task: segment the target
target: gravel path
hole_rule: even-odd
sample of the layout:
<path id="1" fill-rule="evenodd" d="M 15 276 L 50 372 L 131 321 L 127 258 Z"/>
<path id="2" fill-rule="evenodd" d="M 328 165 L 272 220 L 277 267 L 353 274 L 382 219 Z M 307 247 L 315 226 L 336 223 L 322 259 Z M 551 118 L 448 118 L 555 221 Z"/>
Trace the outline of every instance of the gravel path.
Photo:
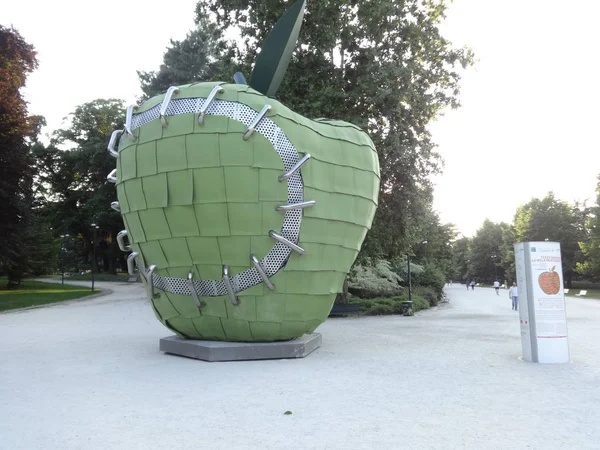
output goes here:
<path id="1" fill-rule="evenodd" d="M 567 365 L 541 365 L 522 362 L 517 312 L 512 312 L 506 290 L 498 298 L 490 288 L 468 291 L 462 286 L 449 287 L 450 304 L 407 318 L 402 316 L 331 319 L 318 329 L 323 335 L 323 347 L 305 359 L 223 363 L 207 363 L 158 353 L 158 339 L 170 334 L 154 317 L 140 284 L 97 283 L 112 290 L 112 294 L 91 300 L 0 315 L 0 448 L 13 449 L 357 449 L 458 449 L 591 449 L 600 447 L 600 353 L 596 344 L 600 339 L 600 300 L 568 299 L 568 315 L 572 363 Z"/>

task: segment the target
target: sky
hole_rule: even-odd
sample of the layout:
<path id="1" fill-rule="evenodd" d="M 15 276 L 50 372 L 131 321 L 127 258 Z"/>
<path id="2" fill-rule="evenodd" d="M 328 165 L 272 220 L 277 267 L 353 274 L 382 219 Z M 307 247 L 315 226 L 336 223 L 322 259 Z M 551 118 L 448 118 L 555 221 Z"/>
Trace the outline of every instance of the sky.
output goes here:
<path id="1" fill-rule="evenodd" d="M 434 207 L 439 213 L 442 221 L 454 223 L 458 231 L 467 236 L 472 236 L 485 220 L 512 222 L 517 206 L 551 191 L 561 200 L 595 202 L 596 177 L 600 172 L 600 158 L 596 136 L 600 94 L 598 90 L 598 50 L 597 19 L 600 15 L 600 1 L 594 0 L 454 0 L 441 27 L 443 35 L 457 46 L 469 46 L 476 53 L 476 65 L 462 73 L 461 109 L 447 112 L 429 127 L 445 164 L 443 174 L 435 177 Z M 160 5 L 142 0 L 87 2 L 67 0 L 23 0 L 19 2 L 4 2 L 0 8 L 0 24 L 7 26 L 13 25 L 38 52 L 39 67 L 29 78 L 24 93 L 31 114 L 43 114 L 48 122 L 47 132 L 60 127 L 63 119 L 78 105 L 99 98 L 120 98 L 132 104 L 141 93 L 136 70 L 157 70 L 170 39 L 182 39 L 193 26 L 195 0 L 174 0 Z"/>
<path id="2" fill-rule="evenodd" d="M 439 151 L 445 161 L 444 174 L 436 178 L 434 206 L 439 212 L 442 220 L 454 223 L 465 236 L 473 235 L 485 220 L 512 222 L 517 207 L 535 197 L 540 198 L 553 191 L 556 197 L 567 202 L 588 200 L 589 205 L 595 202 L 596 177 L 600 172 L 600 155 L 597 136 L 600 95 L 598 88 L 598 18 L 600 14 L 600 3 L 596 0 L 574 0 L 567 2 L 552 0 L 456 0 L 450 7 L 442 29 L 443 35 L 459 46 L 467 45 L 472 48 L 478 61 L 462 78 L 461 109 L 448 112 L 430 127 Z"/>

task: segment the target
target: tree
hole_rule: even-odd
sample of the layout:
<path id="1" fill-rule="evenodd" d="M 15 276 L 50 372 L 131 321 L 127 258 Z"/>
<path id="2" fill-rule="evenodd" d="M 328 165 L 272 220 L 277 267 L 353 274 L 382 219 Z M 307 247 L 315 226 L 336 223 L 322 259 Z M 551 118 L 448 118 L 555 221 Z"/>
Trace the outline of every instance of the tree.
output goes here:
<path id="1" fill-rule="evenodd" d="M 394 258 L 419 239 L 419 223 L 431 211 L 432 187 L 429 177 L 440 170 L 441 162 L 426 126 L 447 107 L 458 107 L 459 77 L 457 66 L 466 67 L 472 63 L 473 57 L 469 49 L 457 49 L 439 33 L 439 25 L 446 9 L 446 2 L 424 2 L 420 0 L 367 2 L 355 0 L 332 0 L 324 2 L 310 2 L 295 52 L 278 94 L 279 99 L 293 110 L 308 117 L 327 117 L 349 121 L 368 131 L 378 150 L 381 167 L 380 205 L 371 230 L 363 247 L 362 256 L 374 258 Z M 215 68 L 213 79 L 230 80 L 235 70 L 240 70 L 248 77 L 260 45 L 290 3 L 282 0 L 199 0 L 196 9 L 196 23 L 214 23 L 216 37 L 239 31 L 244 44 L 229 42 L 222 48 L 229 58 Z M 209 78 L 210 73 L 201 73 L 186 62 L 185 52 L 177 51 L 188 46 L 182 42 L 175 46 L 156 76 L 167 78 L 170 71 L 185 75 L 190 79 L 172 78 L 168 81 L 187 82 Z"/>
<path id="2" fill-rule="evenodd" d="M 560 242 L 563 262 L 563 274 L 567 287 L 571 287 L 572 279 L 577 262 L 581 260 L 581 255 L 578 244 L 582 239 L 581 225 L 578 219 L 579 215 L 574 207 L 565 202 L 556 199 L 551 191 L 542 199 L 533 199 L 525 205 L 521 205 L 517 210 L 514 221 L 516 242 L 541 241 L 547 240 Z"/>
<path id="3" fill-rule="evenodd" d="M 516 242 L 514 225 L 505 225 L 502 230 L 502 240 L 500 248 L 500 263 L 503 270 L 503 279 L 498 281 L 507 281 L 507 285 L 509 285 L 516 280 L 515 253 L 514 255 L 514 243 Z"/>
<path id="4" fill-rule="evenodd" d="M 420 239 L 419 243 L 412 245 L 413 257 L 414 262 L 425 264 L 433 265 L 439 269 L 446 280 L 454 279 L 452 242 L 456 239 L 455 225 L 449 223 L 445 224 L 441 224 L 438 215 L 431 210 L 428 215 L 428 219 L 419 223 L 419 233 Z"/>
<path id="5" fill-rule="evenodd" d="M 600 177 L 599 175 L 596 190 L 596 203 L 594 207 L 588 208 L 578 209 L 581 222 L 587 226 L 582 231 L 584 239 L 580 240 L 579 244 L 583 257 L 583 262 L 577 263 L 577 272 L 595 281 L 600 280 Z"/>
<path id="6" fill-rule="evenodd" d="M 184 40 L 180 41 L 171 40 L 170 45 L 163 57 L 163 62 L 158 71 L 138 72 L 142 90 L 147 98 L 151 97 L 167 90 L 170 86 L 186 84 L 192 82 L 209 80 L 214 77 L 217 72 L 222 72 L 226 70 L 222 67 L 232 60 L 233 54 L 226 51 L 225 42 L 216 26 L 203 18 L 198 18 L 195 29 L 189 32 Z"/>
<path id="7" fill-rule="evenodd" d="M 107 143 L 113 130 L 123 128 L 125 115 L 124 103 L 120 100 L 112 99 L 99 99 L 80 106 L 70 115 L 71 123 L 69 127 L 55 132 L 50 146 L 40 149 L 37 153 L 39 184 L 50 187 L 46 193 L 48 201 L 47 212 L 57 233 L 82 237 L 87 258 L 97 271 L 97 261 L 92 261 L 93 246 L 96 246 L 96 256 L 103 261 L 104 270 L 115 274 L 118 266 L 124 267 L 123 253 L 119 250 L 116 241 L 116 234 L 124 228 L 120 214 L 110 208 L 110 203 L 116 199 L 115 186 L 107 182 L 106 176 L 115 167 L 116 163 L 106 150 Z M 94 242 L 94 233 L 91 226 L 92 222 L 99 226 L 98 242 Z M 66 147 L 65 151 L 58 148 Z"/>
<path id="8" fill-rule="evenodd" d="M 471 256 L 470 249 L 470 238 L 464 236 L 452 242 L 452 265 L 453 269 L 450 276 L 450 279 L 455 280 L 466 280 L 470 277 L 469 270 L 469 264 Z"/>
<path id="9" fill-rule="evenodd" d="M 32 129 L 30 119 L 27 114 L 27 106 L 19 91 L 25 84 L 27 75 L 37 67 L 36 53 L 32 45 L 27 44 L 15 28 L 7 28 L 0 25 L 0 217 L 0 272 L 8 275 L 9 285 L 20 281 L 27 271 L 27 262 L 31 248 L 26 237 L 32 226 L 31 210 L 32 196 L 32 175 L 27 138 Z"/>
<path id="10" fill-rule="evenodd" d="M 501 264 L 502 258 L 502 247 L 504 231 L 509 226 L 504 223 L 495 223 L 486 218 L 481 227 L 477 231 L 471 242 L 469 269 L 470 276 L 482 281 L 489 282 L 504 279 L 504 270 Z"/>
<path id="11" fill-rule="evenodd" d="M 381 167 L 381 187 L 378 212 L 365 246 L 365 254 L 393 258 L 419 239 L 417 231 L 418 223 L 431 209 L 432 188 L 429 176 L 440 171 L 440 160 L 426 125 L 445 108 L 458 106 L 459 75 L 454 66 L 471 64 L 472 56 L 467 49 L 455 49 L 440 33 L 438 27 L 446 8 L 445 2 L 423 2 L 419 0 L 367 2 L 355 0 L 334 0 L 311 3 L 306 14 L 297 49 L 281 87 L 279 96 L 286 105 L 308 117 L 330 117 L 349 121 L 368 131 L 378 150 Z M 256 43 L 264 40 L 273 23 L 283 12 L 288 4 L 280 0 L 256 1 L 229 0 L 225 1 L 200 1 L 197 8 L 199 15 L 209 11 L 216 16 L 217 23 L 226 28 L 239 24 L 246 47 L 242 53 L 246 66 L 254 60 L 257 49 Z"/>

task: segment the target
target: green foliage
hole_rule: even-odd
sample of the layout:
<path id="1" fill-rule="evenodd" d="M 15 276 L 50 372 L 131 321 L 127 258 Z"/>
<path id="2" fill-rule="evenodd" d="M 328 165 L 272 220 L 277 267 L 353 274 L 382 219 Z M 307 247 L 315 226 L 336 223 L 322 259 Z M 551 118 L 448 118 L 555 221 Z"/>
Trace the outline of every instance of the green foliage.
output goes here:
<path id="1" fill-rule="evenodd" d="M 461 280 L 471 279 L 490 284 L 496 278 L 501 282 L 507 281 L 510 285 L 515 279 L 514 242 L 520 242 L 548 240 L 560 242 L 563 261 L 563 273 L 567 286 L 571 285 L 575 269 L 581 274 L 589 278 L 600 275 L 592 265 L 597 246 L 593 240 L 594 230 L 595 210 L 578 204 L 571 205 L 555 198 L 552 192 L 542 199 L 533 199 L 526 204 L 519 206 L 514 217 L 514 224 L 494 223 L 486 219 L 477 233 L 472 239 L 465 238 L 457 240 L 453 246 L 455 267 L 457 275 L 462 273 Z"/>
<path id="2" fill-rule="evenodd" d="M 563 274 L 568 286 L 570 286 L 576 264 L 581 258 L 579 243 L 582 239 L 582 228 L 579 215 L 574 207 L 563 201 L 555 199 L 554 195 L 551 191 L 544 199 L 533 199 L 525 205 L 520 205 L 514 218 L 515 228 L 515 237 L 517 242 L 540 241 L 548 240 L 560 242 L 563 262 Z"/>
<path id="3" fill-rule="evenodd" d="M 446 276 L 435 260 L 432 260 L 422 265 L 415 263 L 411 259 L 411 279 L 412 293 L 426 297 L 430 305 L 437 305 L 438 300 L 441 299 L 442 294 L 446 281 Z M 400 262 L 393 266 L 393 270 L 406 281 L 408 279 L 407 272 L 408 268 L 406 256 Z"/>
<path id="4" fill-rule="evenodd" d="M 505 232 L 510 227 L 504 223 L 494 223 L 487 218 L 477 231 L 470 244 L 470 248 L 469 277 L 473 278 L 481 282 L 485 282 L 490 284 L 497 279 L 504 280 L 504 270 L 501 265 L 503 250 L 502 250 Z"/>
<path id="5" fill-rule="evenodd" d="M 394 309 L 393 305 L 375 304 L 375 305 L 366 311 L 365 314 L 370 315 L 388 315 L 398 313 L 394 311 Z"/>
<path id="6" fill-rule="evenodd" d="M 515 241 L 514 234 L 514 229 L 511 225 L 504 223 L 495 223 L 486 218 L 481 227 L 477 230 L 476 235 L 472 238 L 463 237 L 453 242 L 452 246 L 453 260 L 453 267 L 451 279 L 458 281 L 463 281 L 471 279 L 490 284 L 497 279 L 501 282 L 507 279 L 511 281 L 514 280 L 514 254 L 513 245 Z"/>
<path id="7" fill-rule="evenodd" d="M 444 287 L 446 282 L 446 278 L 443 272 L 439 267 L 432 263 L 427 263 L 424 267 L 424 269 L 421 273 L 415 274 L 414 278 L 413 278 L 415 286 L 419 286 L 428 287 L 432 288 L 434 291 L 440 295 Z"/>
<path id="8" fill-rule="evenodd" d="M 14 28 L 7 28 L 0 25 L 0 213 L 0 274 L 7 274 L 11 283 L 17 283 L 28 271 L 27 263 L 32 246 L 28 238 L 32 233 L 33 221 L 33 191 L 32 187 L 33 173 L 30 166 L 29 144 L 28 139 L 34 129 L 34 121 L 27 115 L 27 105 L 21 94 L 20 89 L 25 86 L 26 78 L 37 66 L 36 53 L 31 45 L 27 43 Z"/>
<path id="9" fill-rule="evenodd" d="M 406 283 L 408 279 L 408 264 L 406 255 L 403 255 L 402 257 L 396 260 L 392 266 L 392 270 Z M 423 266 L 417 263 L 411 257 L 410 266 L 410 270 L 412 277 L 419 274 L 424 270 Z"/>
<path id="10" fill-rule="evenodd" d="M 466 237 L 458 239 L 452 243 L 452 268 L 449 279 L 458 281 L 465 280 L 469 277 L 470 245 L 470 239 Z"/>
<path id="11" fill-rule="evenodd" d="M 6 288 L 7 282 L 7 278 L 0 278 L 0 311 L 4 311 L 14 309 L 42 305 L 80 298 L 92 294 L 91 290 L 86 287 L 32 281 L 28 280 L 23 281 L 19 286 L 10 285 L 10 289 Z"/>
<path id="12" fill-rule="evenodd" d="M 428 300 L 422 297 L 418 296 L 414 296 L 412 297 L 413 305 L 413 312 L 416 312 L 427 309 L 434 305 L 428 302 Z"/>
<path id="13" fill-rule="evenodd" d="M 47 219 L 41 215 L 40 211 L 37 211 L 34 217 L 33 223 L 27 234 L 27 238 L 29 242 L 35 244 L 32 247 L 27 259 L 27 269 L 26 274 L 32 276 L 37 276 L 52 273 L 58 267 L 59 249 L 59 245 L 52 233 L 52 230 Z"/>
<path id="14" fill-rule="evenodd" d="M 222 73 L 228 70 L 232 72 L 233 68 L 230 63 L 234 55 L 234 51 L 225 49 L 226 44 L 222 37 L 221 32 L 216 25 L 200 17 L 196 22 L 196 28 L 188 33 L 185 39 L 181 41 L 171 40 L 170 45 L 164 54 L 163 63 L 158 71 L 152 71 L 148 72 L 138 71 L 138 76 L 146 99 L 165 91 L 171 86 L 181 85 L 199 81 L 205 81 L 213 79 L 217 73 Z"/>
<path id="15" fill-rule="evenodd" d="M 422 264 L 427 264 L 434 265 L 439 268 L 444 278 L 451 279 L 454 271 L 453 260 L 452 242 L 456 237 L 456 232 L 453 224 L 441 224 L 439 218 L 435 212 L 429 211 L 425 216 L 425 218 L 419 222 L 418 227 L 420 239 L 417 244 L 412 244 L 412 259 Z"/>
<path id="16" fill-rule="evenodd" d="M 402 302 L 409 300 L 404 296 L 395 296 L 397 297 L 385 298 L 375 298 L 371 299 L 353 298 L 350 303 L 360 304 L 362 313 L 365 315 L 379 315 L 402 314 Z M 432 304 L 426 299 L 419 295 L 412 295 L 413 307 L 413 312 L 415 312 L 429 308 Z"/>
<path id="17" fill-rule="evenodd" d="M 391 270 L 389 261 L 384 260 L 377 260 L 374 265 L 354 265 L 348 281 L 348 289 L 350 293 L 362 298 L 389 297 L 401 294 L 402 288 L 399 283 L 403 280 L 401 277 Z"/>
<path id="18" fill-rule="evenodd" d="M 81 239 L 80 245 L 74 244 L 70 247 L 80 250 L 76 258 L 70 257 L 65 262 L 72 266 L 94 266 L 97 272 L 97 261 L 92 261 L 93 246 L 96 246 L 96 257 L 103 261 L 104 270 L 114 274 L 118 267 L 125 267 L 124 255 L 117 247 L 116 236 L 124 227 L 121 215 L 109 207 L 116 198 L 115 186 L 107 182 L 106 175 L 115 168 L 116 162 L 105 149 L 113 130 L 123 129 L 125 114 L 123 102 L 115 99 L 100 99 L 78 106 L 70 116 L 70 126 L 55 132 L 50 146 L 36 149 L 36 169 L 39 184 L 48 187 L 45 211 L 57 234 L 69 234 L 72 239 Z M 94 242 L 93 222 L 99 226 L 96 242 Z M 73 259 L 83 259 L 83 264 Z"/>
<path id="19" fill-rule="evenodd" d="M 453 254 L 450 244 L 455 235 L 452 225 L 441 225 L 431 208 L 432 194 L 431 175 L 440 172 L 441 161 L 426 125 L 446 108 L 458 107 L 460 69 L 472 65 L 473 55 L 469 49 L 455 47 L 440 34 L 439 27 L 447 7 L 446 1 L 424 3 L 419 0 L 370 2 L 335 0 L 326 2 L 309 2 L 297 46 L 278 93 L 280 100 L 295 111 L 307 117 L 326 117 L 349 121 L 368 131 L 378 150 L 381 166 L 381 189 L 377 214 L 357 261 L 360 266 L 372 265 L 370 261 L 381 259 L 394 260 L 412 248 L 416 261 L 435 263 L 448 278 L 454 275 Z M 249 75 L 261 45 L 291 3 L 280 0 L 200 0 L 196 7 L 196 27 L 183 42 L 172 42 L 158 73 L 140 74 L 144 93 L 150 95 L 166 90 L 168 86 L 202 80 L 230 80 L 236 70 Z M 223 36 L 239 35 L 241 39 L 225 43 Z M 426 239 L 431 245 L 420 250 L 416 243 Z"/>
<path id="20" fill-rule="evenodd" d="M 414 295 L 413 297 L 422 298 L 426 300 L 429 306 L 437 306 L 441 298 L 442 290 L 439 291 L 431 287 L 427 286 L 415 286 L 412 291 Z"/>
<path id="21" fill-rule="evenodd" d="M 577 263 L 577 272 L 582 275 L 592 280 L 596 281 L 600 280 L 600 177 L 599 175 L 596 190 L 596 203 L 594 207 L 589 208 L 589 211 L 581 218 L 581 222 L 585 225 L 585 231 L 580 234 L 587 239 L 580 239 L 579 245 L 585 261 Z"/>
<path id="22" fill-rule="evenodd" d="M 516 280 L 516 273 L 514 249 L 515 235 L 514 227 L 510 225 L 503 227 L 502 234 L 502 242 L 500 250 L 500 262 L 501 266 L 499 267 L 499 273 L 502 273 L 503 277 L 498 276 L 501 283 L 506 281 L 509 286 Z M 501 267 L 502 272 L 500 272 Z"/>
<path id="23" fill-rule="evenodd" d="M 456 48 L 440 34 L 439 27 L 447 7 L 446 1 L 424 2 L 419 0 L 367 2 L 333 0 L 309 3 L 297 47 L 279 90 L 279 99 L 296 112 L 308 117 L 326 117 L 349 121 L 368 131 L 378 150 L 381 166 L 381 189 L 377 214 L 359 259 L 374 258 L 394 258 L 419 239 L 420 225 L 431 211 L 432 187 L 430 176 L 440 171 L 441 162 L 427 127 L 446 107 L 458 107 L 460 69 L 473 63 L 471 50 Z M 208 21 L 216 26 L 215 35 L 222 36 L 240 32 L 241 39 L 227 44 L 228 54 L 212 79 L 230 80 L 235 70 L 250 74 L 259 49 L 276 22 L 289 7 L 289 3 L 281 0 L 199 0 L 196 9 L 196 22 Z M 163 73 L 176 64 L 166 58 Z M 183 73 L 183 57 L 176 62 Z M 189 77 L 188 82 L 199 78 Z"/>

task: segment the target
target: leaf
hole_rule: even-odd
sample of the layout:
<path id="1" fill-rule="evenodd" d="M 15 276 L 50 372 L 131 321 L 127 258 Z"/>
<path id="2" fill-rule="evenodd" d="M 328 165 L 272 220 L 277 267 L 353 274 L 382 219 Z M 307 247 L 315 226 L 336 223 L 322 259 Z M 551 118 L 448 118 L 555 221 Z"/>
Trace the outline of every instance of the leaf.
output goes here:
<path id="1" fill-rule="evenodd" d="M 553 266 L 550 271 L 550 272 L 554 272 L 556 267 L 557 266 Z"/>
<path id="2" fill-rule="evenodd" d="M 268 96 L 274 96 L 280 84 L 289 64 L 300 30 L 304 14 L 306 0 L 297 0 L 284 14 L 278 21 L 267 37 L 263 44 L 260 52 L 256 59 L 255 66 L 251 75 L 250 86 L 256 90 Z"/>

